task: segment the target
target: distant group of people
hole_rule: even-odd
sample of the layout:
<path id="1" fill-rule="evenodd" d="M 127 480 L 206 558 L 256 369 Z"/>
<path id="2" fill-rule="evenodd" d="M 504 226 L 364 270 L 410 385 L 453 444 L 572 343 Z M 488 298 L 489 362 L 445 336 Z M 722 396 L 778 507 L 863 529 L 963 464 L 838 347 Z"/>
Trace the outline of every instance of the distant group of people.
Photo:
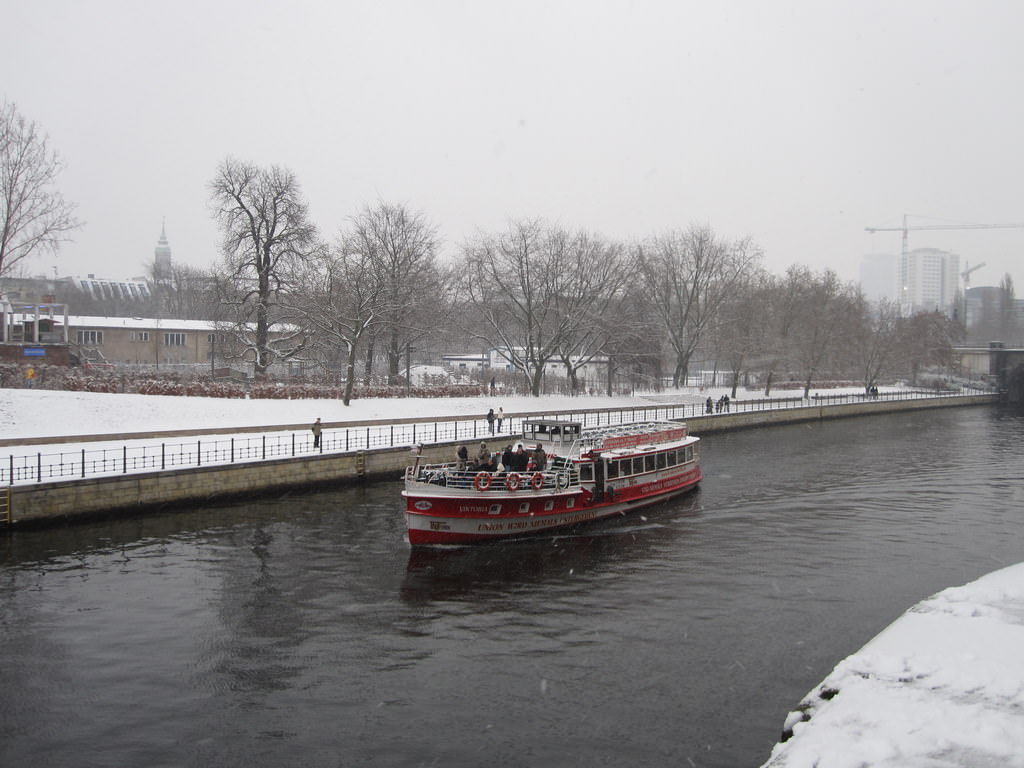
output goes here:
<path id="1" fill-rule="evenodd" d="M 548 462 L 548 455 L 539 443 L 533 450 L 526 450 L 521 442 L 514 448 L 510 443 L 501 452 L 492 452 L 485 441 L 481 441 L 477 456 L 470 458 L 467 446 L 461 444 L 457 450 L 456 469 L 461 470 L 497 472 L 501 473 L 510 472 L 520 473 L 546 469 Z"/>
<path id="2" fill-rule="evenodd" d="M 496 431 L 501 434 L 504 417 L 505 419 L 503 408 L 499 407 L 496 414 L 493 408 L 489 409 L 486 417 L 490 434 L 494 435 Z"/>
<path id="3" fill-rule="evenodd" d="M 717 401 L 713 401 L 710 396 L 706 399 L 705 408 L 707 414 L 723 412 L 729 412 L 730 399 L 728 395 L 724 393 Z"/>

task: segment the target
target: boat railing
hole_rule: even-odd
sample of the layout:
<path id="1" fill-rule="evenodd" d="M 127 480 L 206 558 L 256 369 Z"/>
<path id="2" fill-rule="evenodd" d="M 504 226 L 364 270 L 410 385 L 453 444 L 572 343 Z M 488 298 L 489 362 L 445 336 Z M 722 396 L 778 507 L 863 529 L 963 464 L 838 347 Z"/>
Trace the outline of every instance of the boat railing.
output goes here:
<path id="1" fill-rule="evenodd" d="M 452 462 L 441 464 L 423 464 L 407 467 L 405 475 L 406 484 L 431 485 L 456 490 L 473 490 L 478 492 L 517 491 L 552 491 L 580 487 L 579 473 L 575 465 L 568 464 L 543 470 L 529 470 L 521 472 L 507 471 L 492 471 L 458 467 L 457 463 Z"/>

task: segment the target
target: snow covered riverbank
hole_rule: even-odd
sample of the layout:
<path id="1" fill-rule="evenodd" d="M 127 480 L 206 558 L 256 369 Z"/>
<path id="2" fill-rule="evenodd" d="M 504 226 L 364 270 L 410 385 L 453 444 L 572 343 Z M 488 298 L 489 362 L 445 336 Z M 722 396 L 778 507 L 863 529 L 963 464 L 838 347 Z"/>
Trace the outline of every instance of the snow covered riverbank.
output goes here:
<path id="1" fill-rule="evenodd" d="M 951 587 L 918 604 L 854 654 L 842 661 L 787 719 L 784 727 L 794 733 L 791 739 L 776 746 L 765 768 L 976 768 L 1024 766 L 1024 563 L 998 570 L 964 586 Z"/>

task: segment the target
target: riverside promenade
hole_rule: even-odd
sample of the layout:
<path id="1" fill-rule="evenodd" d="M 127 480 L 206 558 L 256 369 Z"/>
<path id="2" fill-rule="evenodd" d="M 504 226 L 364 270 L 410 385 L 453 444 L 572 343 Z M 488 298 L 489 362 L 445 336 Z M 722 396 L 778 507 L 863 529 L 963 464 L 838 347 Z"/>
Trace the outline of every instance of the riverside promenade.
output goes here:
<path id="1" fill-rule="evenodd" d="M 996 394 L 898 391 L 871 397 L 850 394 L 732 401 L 727 409 L 708 408 L 704 402 L 678 402 L 678 395 L 649 398 L 639 407 L 508 413 L 501 434 L 492 435 L 486 420 L 454 417 L 324 423 L 322 445 L 314 448 L 308 424 L 244 428 L 228 431 L 221 428 L 0 441 L 0 525 L 51 524 L 87 516 L 136 513 L 147 508 L 170 507 L 374 479 L 398 479 L 410 461 L 410 449 L 417 447 L 426 461 L 439 462 L 453 459 L 456 444 L 484 442 L 494 451 L 519 438 L 516 429 L 523 418 L 543 416 L 572 419 L 589 426 L 645 420 L 685 420 L 694 434 L 709 435 L 724 431 L 922 409 L 996 404 Z"/>

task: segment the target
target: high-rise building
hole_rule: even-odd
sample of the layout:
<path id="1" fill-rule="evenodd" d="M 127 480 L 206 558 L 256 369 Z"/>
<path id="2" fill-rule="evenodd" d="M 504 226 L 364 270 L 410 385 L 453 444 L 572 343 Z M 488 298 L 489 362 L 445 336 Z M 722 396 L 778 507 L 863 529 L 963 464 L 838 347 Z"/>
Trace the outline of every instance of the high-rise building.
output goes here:
<path id="1" fill-rule="evenodd" d="M 897 277 L 898 301 L 905 314 L 920 312 L 942 311 L 952 315 L 955 309 L 959 285 L 959 255 L 950 252 L 929 248 L 912 250 L 900 256 Z"/>
<path id="2" fill-rule="evenodd" d="M 896 289 L 898 257 L 891 254 L 871 254 L 863 257 L 860 269 L 860 282 L 862 291 L 869 300 L 876 301 L 883 299 L 893 300 L 896 295 Z"/>

